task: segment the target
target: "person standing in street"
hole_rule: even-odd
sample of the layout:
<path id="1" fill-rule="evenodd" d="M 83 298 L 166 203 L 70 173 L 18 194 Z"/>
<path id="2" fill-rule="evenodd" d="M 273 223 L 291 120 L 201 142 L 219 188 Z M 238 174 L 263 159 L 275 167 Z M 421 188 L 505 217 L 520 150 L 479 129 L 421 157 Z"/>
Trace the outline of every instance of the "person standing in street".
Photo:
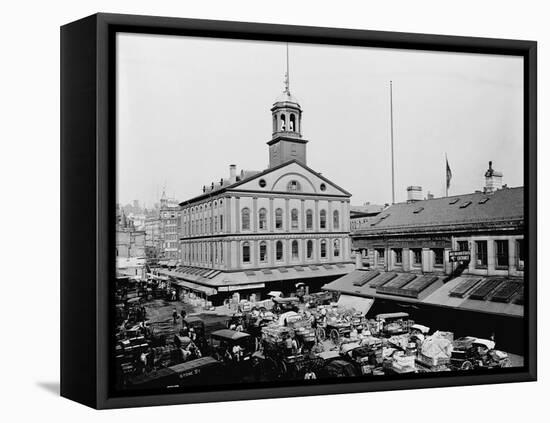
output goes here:
<path id="1" fill-rule="evenodd" d="M 174 307 L 172 315 L 173 317 L 173 323 L 174 325 L 177 324 L 178 314 L 176 309 Z"/>

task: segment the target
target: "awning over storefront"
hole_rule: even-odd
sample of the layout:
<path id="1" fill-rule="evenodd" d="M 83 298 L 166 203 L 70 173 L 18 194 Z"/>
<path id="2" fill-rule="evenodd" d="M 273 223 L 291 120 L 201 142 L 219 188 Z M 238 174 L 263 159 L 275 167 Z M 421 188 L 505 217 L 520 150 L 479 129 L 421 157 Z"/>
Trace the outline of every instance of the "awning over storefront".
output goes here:
<path id="1" fill-rule="evenodd" d="M 368 298 L 348 295 L 342 294 L 339 298 L 337 304 L 338 308 L 342 308 L 351 311 L 359 312 L 365 314 L 369 311 L 374 303 L 374 298 Z"/>
<path id="2" fill-rule="evenodd" d="M 178 280 L 172 282 L 181 287 L 189 289 L 193 291 L 199 292 L 207 295 L 208 296 L 212 296 L 217 294 L 217 290 L 214 288 L 208 287 L 194 283 L 186 281 Z"/>
<path id="3" fill-rule="evenodd" d="M 286 280 L 294 280 L 303 281 L 307 283 L 307 279 L 331 276 L 341 276 L 353 271 L 354 265 L 350 263 L 337 263 L 340 265 L 320 266 L 311 265 L 307 266 L 301 266 L 299 270 L 295 267 L 279 267 L 265 268 L 253 270 L 245 270 L 237 272 L 226 272 L 222 270 L 187 266 L 180 266 L 173 270 L 167 269 L 163 269 L 159 270 L 159 274 L 209 287 L 215 288 L 219 291 L 234 291 L 246 289 L 253 289 L 263 287 L 270 282 L 278 282 Z"/>
<path id="4" fill-rule="evenodd" d="M 248 284 L 236 285 L 222 286 L 218 288 L 219 293 L 220 292 L 227 292 L 244 290 L 253 289 L 260 289 L 265 288 L 265 284 L 261 283 L 256 283 L 258 284 Z"/>

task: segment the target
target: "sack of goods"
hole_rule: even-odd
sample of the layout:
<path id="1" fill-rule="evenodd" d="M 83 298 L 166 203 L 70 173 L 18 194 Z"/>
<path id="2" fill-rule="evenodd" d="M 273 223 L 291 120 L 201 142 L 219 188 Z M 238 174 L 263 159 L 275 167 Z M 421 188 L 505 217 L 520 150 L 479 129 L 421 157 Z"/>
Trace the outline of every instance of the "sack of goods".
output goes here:
<path id="1" fill-rule="evenodd" d="M 427 361 L 431 364 L 434 365 L 442 364 L 450 361 L 453 348 L 452 343 L 447 338 L 442 336 L 437 332 L 431 336 L 427 337 L 423 343 L 420 350 L 423 361 Z"/>

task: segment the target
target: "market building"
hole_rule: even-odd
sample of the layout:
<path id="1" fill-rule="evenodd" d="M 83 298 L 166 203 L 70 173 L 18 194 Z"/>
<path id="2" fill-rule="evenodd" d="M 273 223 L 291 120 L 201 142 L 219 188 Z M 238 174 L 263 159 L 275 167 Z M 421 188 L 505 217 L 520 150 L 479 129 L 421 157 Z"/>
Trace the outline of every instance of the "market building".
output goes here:
<path id="1" fill-rule="evenodd" d="M 361 297 L 374 298 L 378 311 L 415 308 L 415 315 L 423 314 L 425 321 L 439 327 L 446 321 L 453 328 L 467 336 L 469 328 L 474 333 L 484 331 L 487 338 L 494 337 L 514 348 L 522 348 L 523 343 L 518 341 L 523 335 L 524 262 L 525 258 L 524 235 L 524 187 L 509 188 L 501 183 L 502 174 L 493 170 L 491 163 L 485 175 L 486 183 L 482 190 L 469 194 L 421 200 L 422 196 L 417 187 L 408 187 L 408 202 L 395 204 L 385 209 L 365 227 L 352 232 L 352 247 L 356 253 L 356 270 L 342 278 L 324 286 L 324 289 Z"/>
<path id="2" fill-rule="evenodd" d="M 307 166 L 306 151 L 307 140 L 302 137 L 302 108 L 290 91 L 287 78 L 284 91 L 271 108 L 272 136 L 268 143 L 269 167 L 262 171 L 237 171 L 235 164 L 229 166 L 229 178 L 223 178 L 204 187 L 201 195 L 180 203 L 181 220 L 180 235 L 180 268 L 165 273 L 177 280 L 185 288 L 201 292 L 218 302 L 238 292 L 243 296 L 263 297 L 270 290 L 292 291 L 297 281 L 305 281 L 313 289 L 352 270 L 349 215 L 351 194 L 328 179 Z"/>

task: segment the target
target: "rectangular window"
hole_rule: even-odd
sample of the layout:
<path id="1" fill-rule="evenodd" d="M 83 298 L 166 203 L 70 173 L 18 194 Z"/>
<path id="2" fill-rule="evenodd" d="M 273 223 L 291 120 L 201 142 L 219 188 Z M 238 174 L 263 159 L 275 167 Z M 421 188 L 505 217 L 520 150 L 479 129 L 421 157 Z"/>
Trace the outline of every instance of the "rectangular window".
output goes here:
<path id="1" fill-rule="evenodd" d="M 422 250 L 417 248 L 413 249 L 412 248 L 413 260 L 413 265 L 416 266 L 421 266 L 422 264 Z"/>
<path id="2" fill-rule="evenodd" d="M 394 255 L 394 261 L 396 265 L 402 265 L 402 249 L 398 248 L 400 249 L 393 249 Z"/>
<path id="3" fill-rule="evenodd" d="M 385 250 L 383 249 L 376 249 L 377 256 L 378 260 L 378 264 L 380 265 L 384 265 L 385 261 Z"/>
<path id="4" fill-rule="evenodd" d="M 260 262 L 264 262 L 266 261 L 267 253 L 267 245 L 265 242 L 261 242 L 260 244 L 259 255 Z"/>
<path id="5" fill-rule="evenodd" d="M 524 254 L 524 240 L 519 238 L 516 242 L 516 260 L 517 270 L 524 270 L 524 265 L 525 261 Z"/>
<path id="6" fill-rule="evenodd" d="M 434 258 L 434 266 L 441 267 L 443 266 L 444 262 L 444 250 L 441 248 L 435 248 L 434 250 L 433 248 Z"/>
<path id="7" fill-rule="evenodd" d="M 220 227 L 220 231 L 224 230 L 223 229 L 223 215 L 220 215 L 219 218 Z"/>
<path id="8" fill-rule="evenodd" d="M 501 268 L 507 268 L 509 264 L 509 244 L 508 240 L 495 240 L 496 260 L 496 267 Z"/>
<path id="9" fill-rule="evenodd" d="M 250 246 L 248 243 L 244 243 L 242 248 L 243 260 L 244 263 L 249 263 L 250 261 Z"/>
<path id="10" fill-rule="evenodd" d="M 475 266 L 479 268 L 483 268 L 487 267 L 487 241 L 477 241 L 475 242 L 476 250 L 476 255 Z"/>
<path id="11" fill-rule="evenodd" d="M 460 251 L 469 251 L 469 242 L 467 241 L 458 241 L 457 243 L 459 252 Z"/>

